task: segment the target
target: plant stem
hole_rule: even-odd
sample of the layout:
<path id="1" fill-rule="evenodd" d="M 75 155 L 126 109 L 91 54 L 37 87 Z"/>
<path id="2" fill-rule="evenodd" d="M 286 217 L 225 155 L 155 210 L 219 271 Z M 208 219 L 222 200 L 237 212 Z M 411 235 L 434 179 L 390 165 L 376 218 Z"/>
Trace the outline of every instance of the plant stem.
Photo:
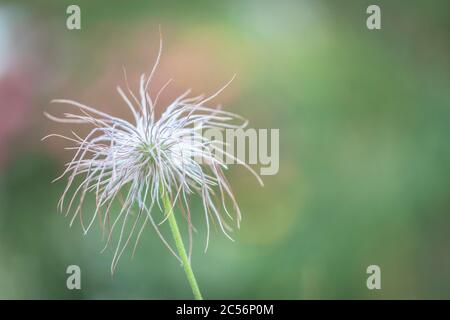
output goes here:
<path id="1" fill-rule="evenodd" d="M 168 217 L 169 224 L 176 247 L 181 259 L 184 270 L 193 293 L 196 300 L 203 300 L 202 296 L 199 289 L 197 282 L 190 264 L 183 242 L 176 220 L 175 215 L 172 209 L 172 205 L 167 193 L 164 193 L 162 197 L 163 203 L 164 208 L 166 212 L 165 213 Z"/>

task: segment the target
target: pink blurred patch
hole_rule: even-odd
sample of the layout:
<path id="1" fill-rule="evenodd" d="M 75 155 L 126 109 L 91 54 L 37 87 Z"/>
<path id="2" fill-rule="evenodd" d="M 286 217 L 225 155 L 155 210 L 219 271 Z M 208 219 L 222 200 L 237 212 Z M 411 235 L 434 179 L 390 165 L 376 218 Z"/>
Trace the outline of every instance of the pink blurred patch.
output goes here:
<path id="1" fill-rule="evenodd" d="M 15 70 L 12 70 L 1 78 L 0 79 L 0 166 L 4 165 L 10 155 L 8 152 L 14 137 L 25 128 L 27 122 L 26 119 L 26 113 L 27 109 L 31 104 L 31 98 L 32 94 L 30 82 L 25 75 Z"/>

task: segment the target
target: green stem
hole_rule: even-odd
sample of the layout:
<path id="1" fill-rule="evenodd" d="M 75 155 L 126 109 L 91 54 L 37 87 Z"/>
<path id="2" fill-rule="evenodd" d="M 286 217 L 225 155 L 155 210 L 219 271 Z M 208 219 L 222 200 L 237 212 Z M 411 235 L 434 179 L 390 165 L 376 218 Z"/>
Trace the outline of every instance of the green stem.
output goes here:
<path id="1" fill-rule="evenodd" d="M 202 296 L 199 289 L 197 282 L 190 264 L 183 242 L 176 220 L 175 215 L 172 209 L 172 205 L 167 193 L 165 193 L 162 197 L 165 213 L 168 218 L 169 223 L 173 238 L 178 252 L 182 261 L 182 264 L 189 283 L 192 289 L 194 296 L 196 300 L 203 300 Z"/>

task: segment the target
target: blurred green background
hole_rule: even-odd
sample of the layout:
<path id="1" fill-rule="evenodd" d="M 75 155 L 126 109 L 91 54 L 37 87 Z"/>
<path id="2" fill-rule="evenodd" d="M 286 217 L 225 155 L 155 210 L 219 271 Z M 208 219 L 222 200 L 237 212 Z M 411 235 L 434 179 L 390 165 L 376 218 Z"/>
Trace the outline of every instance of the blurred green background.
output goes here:
<path id="1" fill-rule="evenodd" d="M 44 110 L 61 115 L 61 106 L 48 104 L 52 98 L 72 98 L 120 116 L 127 112 L 114 87 L 123 83 L 122 66 L 126 66 L 131 84 L 135 89 L 140 73 L 149 71 L 157 54 L 160 24 L 165 40 L 161 65 L 154 83 L 157 89 L 170 77 L 176 80 L 167 94 L 166 102 L 190 86 L 195 93 L 211 93 L 237 72 L 236 80 L 219 99 L 227 108 L 248 118 L 253 128 L 280 128 L 280 170 L 276 176 L 264 176 L 265 186 L 261 189 L 250 174 L 234 166 L 228 174 L 244 216 L 241 229 L 234 234 L 237 242 L 230 242 L 219 232 L 213 232 L 207 254 L 203 253 L 205 237 L 203 227 L 194 239 L 193 266 L 205 297 L 220 299 L 379 299 L 450 298 L 450 123 L 450 1 L 437 1 L 312 1 L 221 1 L 179 2 L 45 1 L 0 1 L 0 298 L 69 299 L 143 298 L 148 299 L 191 298 L 192 294 L 179 264 L 161 243 L 151 228 L 147 228 L 133 261 L 128 250 L 113 277 L 109 272 L 113 249 L 100 254 L 103 244 L 99 230 L 84 236 L 78 223 L 69 229 L 69 221 L 55 209 L 65 182 L 50 183 L 62 170 L 70 155 L 63 140 L 40 141 L 41 137 L 54 131 L 87 133 L 81 128 L 56 125 L 43 117 Z M 66 289 L 66 267 L 74 263 L 82 267 L 82 291 Z M 382 30 L 370 31 L 366 28 L 366 7 L 371 4 L 381 5 Z M 82 30 L 66 30 L 66 7 L 72 3 L 81 6 Z M 368 290 L 366 268 L 373 263 L 382 267 L 382 290 Z M 193 203 L 193 211 L 200 208 L 198 201 Z"/>

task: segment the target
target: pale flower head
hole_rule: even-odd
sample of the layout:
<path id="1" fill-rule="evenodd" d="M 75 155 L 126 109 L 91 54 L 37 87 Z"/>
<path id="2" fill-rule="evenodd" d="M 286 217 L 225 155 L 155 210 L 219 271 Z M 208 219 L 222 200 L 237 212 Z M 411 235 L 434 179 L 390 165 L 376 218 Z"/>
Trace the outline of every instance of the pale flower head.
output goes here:
<path id="1" fill-rule="evenodd" d="M 244 128 L 248 122 L 236 114 L 207 106 L 233 79 L 211 96 L 188 97 L 190 89 L 169 104 L 159 118 L 155 117 L 155 109 L 160 95 L 170 82 L 166 83 L 153 98 L 149 93 L 149 87 L 161 56 L 162 42 L 154 67 L 149 75 L 141 75 L 138 96 L 130 90 L 125 71 L 125 89 L 116 89 L 133 116 L 132 122 L 107 114 L 91 107 L 72 100 L 58 99 L 51 102 L 69 105 L 78 109 L 79 113 L 65 113 L 63 119 L 45 113 L 49 119 L 59 122 L 92 125 L 92 130 L 83 138 L 74 133 L 70 137 L 57 134 L 47 135 L 65 138 L 75 144 L 70 148 L 74 153 L 72 160 L 66 164 L 66 169 L 58 179 L 67 177 L 68 182 L 58 204 L 60 210 L 72 214 L 71 225 L 79 216 L 85 233 L 89 231 L 96 219 L 100 219 L 102 228 L 107 231 L 107 246 L 115 229 L 119 227 L 120 233 L 111 267 L 112 272 L 120 257 L 134 236 L 134 251 L 147 222 L 151 224 L 170 251 L 179 259 L 161 232 L 160 227 L 168 217 L 154 212 L 158 207 L 162 212 L 161 195 L 168 195 L 173 208 L 179 207 L 187 222 L 189 233 L 189 257 L 192 250 L 192 234 L 193 228 L 188 200 L 193 195 L 199 196 L 203 206 L 203 213 L 206 224 L 206 250 L 208 246 L 211 220 L 215 220 L 221 231 L 230 239 L 230 220 L 239 227 L 241 212 L 224 173 L 227 168 L 225 161 L 213 155 L 218 154 L 232 159 L 244 166 L 263 184 L 258 175 L 246 164 L 225 151 L 219 143 L 202 136 L 195 126 L 222 130 L 228 128 Z M 89 193 L 94 194 L 96 202 L 95 210 L 88 220 L 82 218 L 82 208 L 85 197 Z M 112 214 L 110 208 L 115 201 L 120 201 L 121 207 L 118 213 Z M 76 177 L 81 177 L 79 184 L 74 183 Z M 131 222 L 131 229 L 126 227 Z M 70 195 L 68 190 L 74 190 Z"/>

